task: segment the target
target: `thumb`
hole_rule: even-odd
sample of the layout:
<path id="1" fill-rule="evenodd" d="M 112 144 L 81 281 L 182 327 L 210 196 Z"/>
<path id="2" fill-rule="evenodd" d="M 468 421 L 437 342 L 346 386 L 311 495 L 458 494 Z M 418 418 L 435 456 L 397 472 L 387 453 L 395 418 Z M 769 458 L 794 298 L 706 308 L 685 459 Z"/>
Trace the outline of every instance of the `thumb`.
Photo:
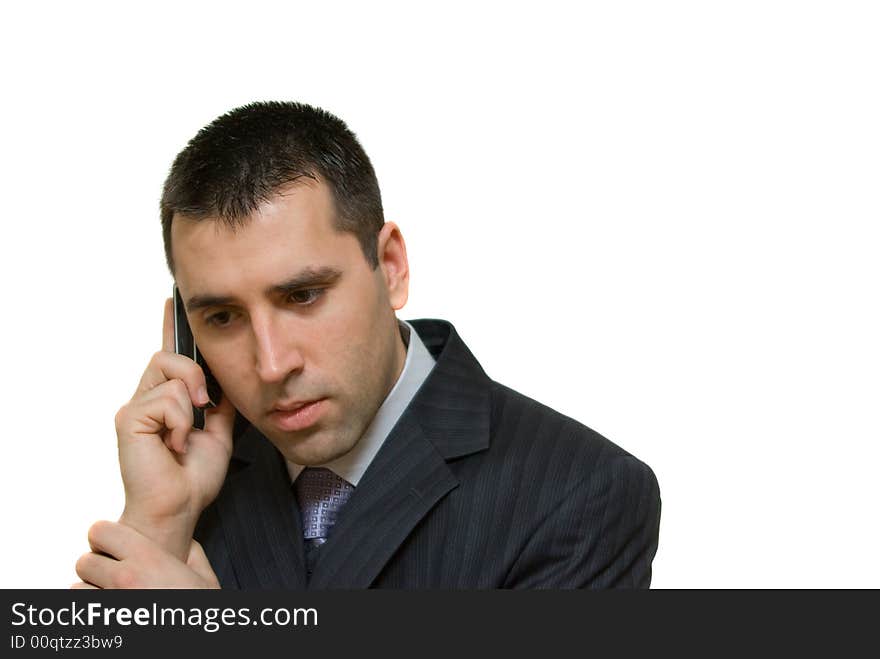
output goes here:
<path id="1" fill-rule="evenodd" d="M 219 494 L 233 451 L 233 429 L 236 410 L 225 394 L 216 408 L 205 410 L 205 430 L 191 432 L 188 438 L 186 453 L 179 458 L 189 478 L 190 490 L 200 512 Z"/>
<path id="2" fill-rule="evenodd" d="M 189 567 L 207 582 L 210 587 L 215 588 L 220 588 L 218 580 L 202 547 L 194 538 L 191 542 L 189 553 L 186 562 L 187 566 Z"/>
<path id="3" fill-rule="evenodd" d="M 205 421 L 204 430 L 222 441 L 231 453 L 232 443 L 232 437 L 236 411 L 227 395 L 222 395 L 221 402 L 216 407 L 205 409 Z"/>

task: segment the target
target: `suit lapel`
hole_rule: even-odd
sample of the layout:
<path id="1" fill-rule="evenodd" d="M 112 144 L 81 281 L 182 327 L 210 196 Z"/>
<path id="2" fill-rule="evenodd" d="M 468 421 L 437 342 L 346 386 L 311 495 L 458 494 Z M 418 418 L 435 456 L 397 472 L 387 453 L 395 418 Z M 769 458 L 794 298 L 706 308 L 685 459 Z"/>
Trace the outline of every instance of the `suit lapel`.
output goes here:
<path id="1" fill-rule="evenodd" d="M 236 441 L 235 454 L 224 488 L 216 502 L 235 574 L 241 589 L 368 588 L 417 524 L 458 484 L 446 461 L 486 449 L 489 444 L 490 392 L 491 381 L 449 323 L 438 320 L 410 321 L 437 363 L 387 438 L 339 516 L 328 542 L 320 549 L 311 580 L 306 579 L 301 523 L 284 460 L 271 443 L 252 426 Z"/>
<path id="2" fill-rule="evenodd" d="M 287 471 L 282 458 L 273 445 L 255 429 L 251 427 L 236 443 L 235 454 L 236 470 L 228 477 L 218 502 L 219 510 L 233 568 L 242 589 L 302 589 L 306 587 L 305 567 L 301 524 Z"/>
<path id="3" fill-rule="evenodd" d="M 459 484 L 444 460 L 424 437 L 419 427 L 410 418 L 399 422 L 378 453 L 341 513 L 328 541 L 320 550 L 309 587 L 314 589 L 335 588 L 368 588 L 394 553 L 416 525 L 444 495 Z"/>
<path id="4" fill-rule="evenodd" d="M 486 449 L 489 442 L 489 379 L 450 325 L 441 321 L 411 321 L 425 344 L 437 359 L 434 369 L 388 436 L 340 515 L 327 543 L 320 550 L 309 588 L 368 588 L 413 529 L 445 495 L 459 484 L 446 460 Z"/>

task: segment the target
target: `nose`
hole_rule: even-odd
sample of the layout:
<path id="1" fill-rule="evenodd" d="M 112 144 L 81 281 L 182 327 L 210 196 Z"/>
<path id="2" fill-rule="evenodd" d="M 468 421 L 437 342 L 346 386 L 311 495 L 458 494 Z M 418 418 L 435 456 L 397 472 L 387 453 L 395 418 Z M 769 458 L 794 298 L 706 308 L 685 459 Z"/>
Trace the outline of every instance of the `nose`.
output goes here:
<path id="1" fill-rule="evenodd" d="M 258 376 L 267 383 L 283 382 L 291 373 L 301 370 L 305 364 L 299 347 L 295 343 L 295 338 L 274 315 L 263 318 L 251 319 L 255 341 L 256 369 Z"/>

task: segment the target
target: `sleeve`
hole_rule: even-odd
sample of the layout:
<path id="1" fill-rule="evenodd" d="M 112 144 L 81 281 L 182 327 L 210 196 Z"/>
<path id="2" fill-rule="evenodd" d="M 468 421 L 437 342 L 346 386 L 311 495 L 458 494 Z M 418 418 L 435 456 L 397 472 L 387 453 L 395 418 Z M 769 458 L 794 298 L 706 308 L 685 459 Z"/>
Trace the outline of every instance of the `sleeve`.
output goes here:
<path id="1" fill-rule="evenodd" d="M 218 514 L 214 503 L 211 503 L 203 512 L 198 521 L 193 536 L 195 540 L 199 542 L 220 584 L 222 589 L 240 589 L 224 538 Z"/>
<path id="2" fill-rule="evenodd" d="M 542 517 L 507 576 L 504 587 L 537 589 L 614 588 L 649 588 L 651 580 L 651 566 L 658 547 L 661 503 L 658 482 L 651 468 L 630 455 L 623 455 L 602 466 L 567 490 Z"/>

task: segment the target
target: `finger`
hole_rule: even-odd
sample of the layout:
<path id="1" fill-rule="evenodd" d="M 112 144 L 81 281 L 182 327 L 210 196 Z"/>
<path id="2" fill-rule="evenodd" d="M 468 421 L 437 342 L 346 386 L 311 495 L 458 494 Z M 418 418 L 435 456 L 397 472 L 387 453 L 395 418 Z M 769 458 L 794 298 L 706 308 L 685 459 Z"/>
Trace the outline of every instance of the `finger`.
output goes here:
<path id="1" fill-rule="evenodd" d="M 98 587 L 92 584 L 84 582 L 78 582 L 71 585 L 69 589 L 99 589 Z"/>
<path id="2" fill-rule="evenodd" d="M 158 386 L 146 394 L 144 402 L 144 413 L 156 415 L 151 417 L 167 429 L 163 436 L 163 440 L 169 448 L 179 453 L 185 453 L 189 436 L 193 429 L 194 419 L 192 404 L 186 386 L 179 380 L 175 379 Z"/>
<path id="3" fill-rule="evenodd" d="M 78 560 L 75 567 L 77 575 L 86 583 L 93 584 L 100 588 L 104 588 L 111 587 L 114 583 L 114 575 L 120 564 L 121 563 L 113 558 L 92 552 L 82 555 Z"/>
<path id="4" fill-rule="evenodd" d="M 195 540 L 191 541 L 189 554 L 186 561 L 187 566 L 194 571 L 208 583 L 219 585 L 217 578 L 201 545 Z"/>
<path id="5" fill-rule="evenodd" d="M 236 410 L 227 396 L 223 395 L 220 404 L 214 408 L 205 409 L 205 425 L 204 430 L 209 433 L 222 440 L 228 446 L 231 452 L 233 430 L 235 421 Z"/>
<path id="6" fill-rule="evenodd" d="M 117 540 L 118 532 L 113 528 L 119 524 L 104 520 L 93 523 L 88 531 L 88 542 L 92 552 L 104 554 L 110 557 L 120 559 L 123 557 L 115 555 L 120 548 Z"/>
<path id="7" fill-rule="evenodd" d="M 129 404 L 126 411 L 127 417 L 141 422 L 128 426 L 131 430 L 123 435 L 129 437 L 136 437 L 141 434 L 160 435 L 166 446 L 179 453 L 184 453 L 193 425 L 193 411 L 186 387 L 180 380 L 174 379 L 166 382 L 143 394 L 141 398 Z"/>
<path id="8" fill-rule="evenodd" d="M 107 555 L 101 557 L 121 561 L 134 557 L 153 542 L 132 528 L 124 524 L 102 520 L 93 524 L 88 531 L 88 541 L 93 553 Z M 83 579 L 92 583 L 97 583 L 88 579 Z"/>
<path id="9" fill-rule="evenodd" d="M 133 398 L 158 386 L 170 380 L 179 379 L 186 385 L 192 405 L 203 406 L 209 402 L 205 374 L 201 367 L 189 357 L 166 351 L 159 351 L 154 354 L 143 374 Z"/>
<path id="10" fill-rule="evenodd" d="M 216 465 L 219 469 L 219 461 L 228 462 L 233 450 L 233 438 L 234 422 L 236 410 L 225 395 L 218 406 L 206 411 L 205 426 L 204 431 L 194 431 L 188 436 L 187 451 L 187 459 L 183 461 L 184 467 L 189 467 L 190 463 L 194 465 L 201 465 L 200 469 L 208 468 L 207 465 Z M 218 446 L 222 448 L 222 454 L 217 451 Z"/>
<path id="11" fill-rule="evenodd" d="M 163 333 L 162 350 L 170 352 L 175 352 L 175 347 L 174 318 L 173 299 L 168 297 L 165 301 L 164 310 Z"/>

